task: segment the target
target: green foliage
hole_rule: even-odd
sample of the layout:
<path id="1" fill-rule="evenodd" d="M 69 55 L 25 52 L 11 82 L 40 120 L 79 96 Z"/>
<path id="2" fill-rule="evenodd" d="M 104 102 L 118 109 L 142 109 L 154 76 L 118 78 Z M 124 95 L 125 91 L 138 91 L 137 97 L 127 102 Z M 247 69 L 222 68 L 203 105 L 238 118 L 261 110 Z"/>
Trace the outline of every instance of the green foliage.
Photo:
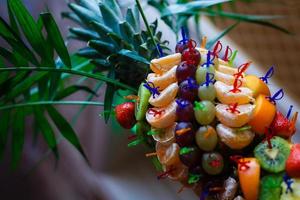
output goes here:
<path id="1" fill-rule="evenodd" d="M 199 18 L 204 15 L 210 17 L 214 21 L 216 17 L 223 18 L 227 18 L 235 21 L 235 23 L 240 22 L 245 22 L 252 23 L 276 29 L 285 33 L 290 33 L 287 30 L 269 21 L 275 19 L 282 17 L 283 16 L 270 16 L 250 15 L 228 12 L 223 11 L 222 5 L 226 3 L 230 3 L 232 9 L 235 9 L 235 4 L 237 0 L 205 0 L 197 1 L 177 0 L 177 2 L 171 5 L 168 0 L 148 0 L 148 4 L 152 6 L 158 10 L 161 14 L 161 18 L 174 32 L 176 35 L 181 27 L 187 27 L 187 22 L 190 18 L 194 18 L 195 22 L 195 28 L 198 32 L 200 27 Z M 248 3 L 254 2 L 254 0 L 239 0 Z M 199 31 L 197 35 L 202 35 Z"/>

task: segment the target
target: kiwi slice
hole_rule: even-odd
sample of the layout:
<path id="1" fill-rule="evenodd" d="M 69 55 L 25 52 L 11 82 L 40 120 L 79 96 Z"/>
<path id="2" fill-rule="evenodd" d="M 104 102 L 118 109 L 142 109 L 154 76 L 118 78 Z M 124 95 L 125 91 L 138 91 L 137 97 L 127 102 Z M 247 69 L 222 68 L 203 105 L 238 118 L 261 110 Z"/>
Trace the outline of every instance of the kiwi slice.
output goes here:
<path id="1" fill-rule="evenodd" d="M 285 164 L 288 157 L 290 153 L 290 147 L 289 143 L 285 140 L 279 137 L 276 136 L 271 139 L 271 142 L 272 148 L 269 148 L 268 143 L 267 141 L 263 142 L 256 146 L 254 150 L 254 154 L 260 163 L 261 167 L 266 171 L 275 173 L 282 172 L 285 168 Z"/>
<path id="2" fill-rule="evenodd" d="M 135 116 L 137 121 L 141 121 L 141 120 L 145 119 L 145 115 L 147 111 L 149 103 L 149 99 L 151 95 L 150 91 L 142 85 L 145 83 L 141 83 L 140 87 L 139 85 L 138 95 L 139 99 L 135 104 Z"/>
<path id="3" fill-rule="evenodd" d="M 283 182 L 283 178 L 282 174 L 273 174 L 275 175 L 270 175 L 264 176 L 261 180 L 260 185 L 260 189 L 259 200 L 280 200 L 281 194 L 281 183 Z"/>

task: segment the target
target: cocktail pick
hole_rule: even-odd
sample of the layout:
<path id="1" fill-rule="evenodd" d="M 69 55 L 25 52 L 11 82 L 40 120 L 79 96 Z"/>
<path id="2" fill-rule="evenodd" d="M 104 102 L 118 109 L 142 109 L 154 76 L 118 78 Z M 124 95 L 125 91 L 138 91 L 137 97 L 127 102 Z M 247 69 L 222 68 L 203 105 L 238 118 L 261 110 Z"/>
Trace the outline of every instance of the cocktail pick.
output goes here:
<path id="1" fill-rule="evenodd" d="M 229 65 L 232 66 L 233 66 L 233 64 L 238 52 L 238 50 L 235 50 L 229 60 Z"/>
<path id="2" fill-rule="evenodd" d="M 154 99 L 155 97 L 155 95 L 160 95 L 160 93 L 158 89 L 159 89 L 159 87 L 155 87 L 154 83 L 150 82 L 147 82 L 143 84 L 144 87 L 150 91 L 153 96 Z"/>
<path id="3" fill-rule="evenodd" d="M 214 74 L 210 73 L 206 73 L 206 81 L 205 82 L 201 84 L 201 86 L 206 85 L 207 88 L 210 84 L 210 83 L 214 84 L 215 82 L 214 78 Z"/>
<path id="4" fill-rule="evenodd" d="M 232 56 L 232 49 L 228 46 L 227 45 L 223 59 L 224 61 L 228 62 L 230 57 Z"/>
<path id="5" fill-rule="evenodd" d="M 227 109 L 226 107 L 226 110 L 234 114 L 237 113 L 238 114 L 241 112 L 236 108 L 238 107 L 238 103 L 233 103 L 235 104 L 229 104 Z"/>
<path id="6" fill-rule="evenodd" d="M 290 178 L 292 177 L 289 177 L 286 173 L 283 177 L 284 183 L 285 183 L 287 187 L 286 192 L 286 194 L 290 191 L 292 194 L 293 192 L 292 186 L 291 188 L 293 182 L 295 182 Z"/>
<path id="7" fill-rule="evenodd" d="M 155 117 L 159 116 L 157 117 L 159 117 L 166 112 L 164 111 L 166 110 L 158 110 L 151 108 L 150 108 L 148 112 L 149 114 L 154 116 Z"/>
<path id="8" fill-rule="evenodd" d="M 219 58 L 219 53 L 221 52 L 223 47 L 221 42 L 219 40 L 214 47 L 212 54 L 214 57 L 215 58 Z"/>
<path id="9" fill-rule="evenodd" d="M 266 74 L 262 77 L 259 78 L 267 84 L 268 84 L 268 79 L 272 77 L 274 73 L 274 66 L 270 67 Z"/>
<path id="10" fill-rule="evenodd" d="M 244 72 L 248 69 L 252 62 L 250 61 L 248 62 L 243 64 L 238 67 L 238 72 L 233 75 L 237 78 L 244 78 L 243 73 L 246 73 Z"/>
<path id="11" fill-rule="evenodd" d="M 239 89 L 242 85 L 243 84 L 242 81 L 243 80 L 241 80 L 237 77 L 236 77 L 233 84 L 233 89 L 232 89 L 228 92 L 238 93 L 242 91 Z"/>
<path id="12" fill-rule="evenodd" d="M 230 156 L 230 160 L 231 160 L 237 164 L 238 165 L 240 165 L 239 170 L 244 171 L 250 168 L 248 164 L 251 162 L 249 161 L 245 161 L 243 157 L 239 155 L 232 155 L 234 156 Z"/>
<path id="13" fill-rule="evenodd" d="M 284 96 L 284 92 L 283 89 L 278 90 L 273 96 L 271 96 L 265 98 L 269 99 L 270 102 L 276 105 L 276 101 L 277 101 L 281 100 Z"/>
<path id="14" fill-rule="evenodd" d="M 290 105 L 288 112 L 286 116 L 287 119 L 289 119 L 291 115 L 293 109 L 293 105 Z"/>
<path id="15" fill-rule="evenodd" d="M 157 49 L 159 50 L 159 54 L 160 58 L 165 56 L 164 55 L 164 54 L 162 49 L 160 45 L 161 44 L 157 44 Z"/>
<path id="16" fill-rule="evenodd" d="M 208 51 L 207 56 L 206 62 L 200 66 L 202 66 L 202 67 L 206 66 L 207 68 L 211 65 L 215 65 L 213 62 L 215 58 L 216 57 L 212 56 L 212 52 L 210 51 Z"/>
<path id="17" fill-rule="evenodd" d="M 264 142 L 266 142 L 267 141 L 269 149 L 272 149 L 272 145 L 271 141 L 272 139 L 275 135 L 272 129 L 273 128 L 268 127 L 270 128 L 266 128 L 265 131 L 265 137 L 263 141 Z"/>

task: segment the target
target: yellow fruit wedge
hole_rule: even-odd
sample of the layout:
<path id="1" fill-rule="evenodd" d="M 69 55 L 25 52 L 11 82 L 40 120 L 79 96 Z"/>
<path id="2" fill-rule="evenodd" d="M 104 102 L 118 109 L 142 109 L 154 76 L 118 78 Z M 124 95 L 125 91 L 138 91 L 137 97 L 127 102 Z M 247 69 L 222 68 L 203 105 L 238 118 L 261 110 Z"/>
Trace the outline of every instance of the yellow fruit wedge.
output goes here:
<path id="1" fill-rule="evenodd" d="M 282 189 L 282 193 L 280 199 L 281 200 L 299 200 L 300 198 L 300 179 L 296 179 L 295 178 L 291 179 L 293 182 L 291 185 L 291 189 L 294 191 L 292 192 L 289 190 L 287 190 L 287 184 L 284 182 L 283 181 L 281 185 Z"/>
<path id="2" fill-rule="evenodd" d="M 164 107 L 171 103 L 175 98 L 177 94 L 179 88 L 177 83 L 172 83 L 166 88 L 162 91 L 160 93 L 158 96 L 156 94 L 155 99 L 152 95 L 151 98 L 150 96 L 149 103 L 155 107 Z"/>
<path id="3" fill-rule="evenodd" d="M 174 124 L 169 127 L 168 127 L 161 132 L 162 133 L 152 135 L 153 139 L 157 142 L 164 145 L 167 145 L 172 143 L 175 142 L 175 130 L 177 123 L 174 123 Z"/>
<path id="4" fill-rule="evenodd" d="M 157 88 L 158 86 L 160 90 L 162 90 L 169 86 L 171 84 L 177 81 L 176 74 L 176 72 L 177 66 L 172 67 L 170 70 L 165 73 L 161 75 L 153 73 L 148 74 L 147 80 L 148 82 L 152 82 Z"/>
<path id="5" fill-rule="evenodd" d="M 236 68 L 231 67 L 221 64 L 220 63 L 217 69 L 218 71 L 229 75 L 234 75 L 234 74 L 238 73 L 238 69 Z"/>
<path id="6" fill-rule="evenodd" d="M 235 80 L 235 77 L 232 75 L 221 72 L 217 70 L 215 70 L 215 79 L 218 81 L 225 83 L 227 85 L 233 85 Z M 242 82 L 242 86 L 244 87 L 246 86 L 246 82 L 244 78 L 240 78 L 240 79 Z"/>
<path id="7" fill-rule="evenodd" d="M 153 59 L 150 64 L 150 66 L 151 70 L 157 74 L 162 74 L 168 71 L 175 66 L 180 64 L 181 60 L 181 55 L 180 53 L 176 53 L 157 59 Z"/>
<path id="8" fill-rule="evenodd" d="M 253 75 L 247 75 L 245 78 L 246 82 L 246 86 L 253 91 L 253 96 L 256 97 L 261 94 L 268 96 L 270 96 L 271 95 L 270 90 L 266 83 L 257 77 Z"/>
<path id="9" fill-rule="evenodd" d="M 255 104 L 255 108 L 253 112 L 253 114 L 250 121 L 249 120 L 249 125 L 252 126 L 252 130 L 253 130 L 257 133 L 263 134 L 265 131 L 271 124 L 275 116 L 276 112 L 276 106 L 270 102 L 269 101 L 266 97 L 265 95 L 259 95 L 256 99 Z"/>
<path id="10" fill-rule="evenodd" d="M 232 149 L 242 149 L 250 144 L 254 138 L 255 134 L 250 130 L 239 131 L 238 129 L 231 128 L 222 124 L 218 124 L 216 128 L 217 132 L 218 135 L 222 142 L 224 143 Z"/>
<path id="11" fill-rule="evenodd" d="M 226 60 L 225 62 L 224 60 L 219 58 L 218 61 L 218 65 L 229 66 L 229 64 Z"/>
<path id="12" fill-rule="evenodd" d="M 248 123 L 250 121 L 251 117 L 253 111 L 255 106 L 254 106 L 250 104 L 240 105 L 237 106 L 236 111 L 237 112 L 231 112 L 233 111 L 229 110 L 229 105 L 222 104 L 218 104 L 216 107 L 216 115 L 219 121 L 223 124 L 229 127 L 233 127 L 236 128 L 241 127 Z"/>
<path id="13" fill-rule="evenodd" d="M 240 163 L 238 166 L 238 174 L 241 188 L 244 196 L 246 200 L 258 200 L 259 191 L 260 175 L 260 166 L 256 158 L 244 158 L 243 157 L 242 162 L 248 162 L 247 165 L 250 168 L 243 168 Z"/>
<path id="14" fill-rule="evenodd" d="M 217 97 L 219 101 L 223 104 L 232 104 L 236 103 L 241 104 L 247 104 L 252 101 L 254 101 L 253 97 L 253 93 L 251 89 L 244 87 L 242 87 L 238 88 L 242 91 L 235 93 L 231 91 L 233 88 L 233 86 L 229 86 L 222 82 L 218 81 L 217 81 L 214 86 L 215 86 Z"/>
<path id="15" fill-rule="evenodd" d="M 161 164 L 165 165 L 169 165 L 180 164 L 179 154 L 180 150 L 180 146 L 176 143 L 173 143 L 169 145 L 163 145 L 160 143 L 156 143 L 156 149 L 157 157 Z"/>
<path id="16" fill-rule="evenodd" d="M 167 106 L 162 108 L 151 108 L 147 111 L 146 115 L 146 119 L 151 126 L 157 128 L 166 128 L 172 125 L 173 125 L 176 120 L 176 113 L 177 103 L 174 101 Z"/>

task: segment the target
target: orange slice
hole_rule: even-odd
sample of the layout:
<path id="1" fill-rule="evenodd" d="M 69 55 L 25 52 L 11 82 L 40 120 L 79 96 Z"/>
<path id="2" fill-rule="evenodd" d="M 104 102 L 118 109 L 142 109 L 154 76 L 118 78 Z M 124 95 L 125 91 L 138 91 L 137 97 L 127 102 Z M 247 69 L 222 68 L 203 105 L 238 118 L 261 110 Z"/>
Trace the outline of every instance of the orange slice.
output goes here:
<path id="1" fill-rule="evenodd" d="M 269 101 L 266 97 L 265 95 L 259 95 L 256 100 L 255 103 L 255 108 L 253 112 L 252 116 L 249 122 L 249 125 L 252 126 L 252 130 L 256 132 L 257 133 L 263 134 L 264 133 L 266 128 L 268 128 L 271 124 L 275 116 L 276 112 L 276 106 L 270 102 Z"/>
<path id="2" fill-rule="evenodd" d="M 147 111 L 146 115 L 146 119 L 149 124 L 153 127 L 158 128 L 166 128 L 172 125 L 173 125 L 176 120 L 176 113 L 177 103 L 174 101 L 167 106 L 162 108 L 151 108 Z"/>
<path id="3" fill-rule="evenodd" d="M 260 94 L 263 94 L 267 96 L 270 96 L 270 90 L 266 83 L 262 81 L 262 80 L 257 77 L 253 75 L 247 75 L 245 78 L 246 82 L 246 86 L 253 91 L 253 96 L 256 97 Z"/>
<path id="4" fill-rule="evenodd" d="M 156 107 L 162 107 L 166 106 L 172 102 L 175 98 L 177 94 L 179 88 L 177 83 L 172 83 L 166 88 L 157 96 L 155 98 L 152 96 L 150 97 L 149 102 L 152 105 Z"/>
<path id="5" fill-rule="evenodd" d="M 260 166 L 256 158 L 242 158 L 242 162 L 250 162 L 246 164 L 249 168 L 243 168 L 243 165 L 242 167 L 240 163 L 238 166 L 238 174 L 241 187 L 243 193 L 246 200 L 256 200 L 258 199 L 259 191 L 260 171 Z"/>
<path id="6" fill-rule="evenodd" d="M 177 66 L 172 67 L 170 70 L 165 73 L 161 75 L 153 73 L 148 74 L 147 80 L 148 82 L 152 82 L 157 88 L 158 86 L 160 90 L 162 90 L 169 86 L 171 84 L 177 81 L 176 74 L 176 72 Z"/>
<path id="7" fill-rule="evenodd" d="M 233 75 L 224 73 L 225 72 L 221 72 L 217 70 L 215 70 L 215 79 L 218 81 L 225 83 L 227 85 L 233 85 L 235 80 L 235 77 Z M 242 85 L 241 85 L 242 87 L 246 86 L 246 83 L 244 78 L 239 79 L 242 81 Z"/>
<path id="8" fill-rule="evenodd" d="M 181 60 L 181 55 L 180 53 L 176 53 L 157 59 L 153 59 L 151 62 L 150 66 L 151 70 L 157 74 L 162 74 L 168 71 L 175 66 L 180 64 Z"/>

